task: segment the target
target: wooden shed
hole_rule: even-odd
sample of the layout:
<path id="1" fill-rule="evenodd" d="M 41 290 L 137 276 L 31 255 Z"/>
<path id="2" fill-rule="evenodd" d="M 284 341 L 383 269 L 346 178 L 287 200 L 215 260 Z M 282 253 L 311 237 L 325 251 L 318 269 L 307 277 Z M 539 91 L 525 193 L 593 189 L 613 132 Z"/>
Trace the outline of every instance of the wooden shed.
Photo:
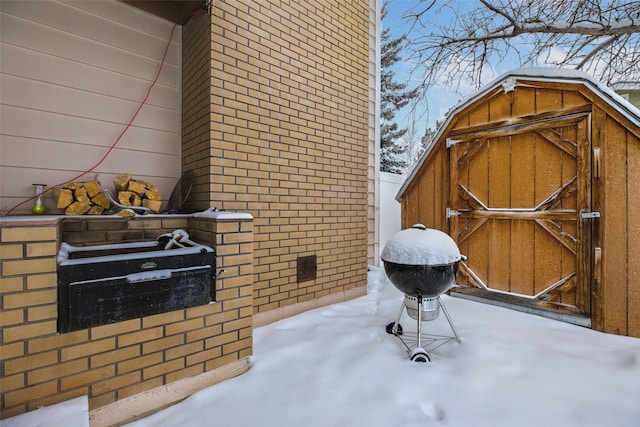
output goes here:
<path id="1" fill-rule="evenodd" d="M 418 222 L 449 233 L 469 260 L 461 263 L 454 295 L 493 303 L 566 321 L 610 333 L 640 337 L 640 111 L 610 89 L 582 72 L 548 69 L 519 69 L 504 75 L 455 106 L 395 198 L 401 203 L 403 229 Z"/>

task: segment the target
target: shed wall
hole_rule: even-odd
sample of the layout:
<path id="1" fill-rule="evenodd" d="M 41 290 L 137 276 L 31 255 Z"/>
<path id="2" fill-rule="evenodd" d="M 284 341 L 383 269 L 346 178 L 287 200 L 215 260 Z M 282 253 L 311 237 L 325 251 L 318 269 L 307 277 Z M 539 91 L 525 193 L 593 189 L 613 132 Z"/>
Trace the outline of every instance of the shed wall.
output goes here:
<path id="1" fill-rule="evenodd" d="M 408 228 L 418 223 L 423 224 L 428 227 L 448 232 L 448 225 L 446 219 L 446 211 L 449 189 L 449 175 L 448 154 L 444 145 L 440 144 L 433 149 L 418 175 L 414 179 L 401 201 L 402 210 L 401 214 L 402 222 L 402 228 Z"/>
<path id="2" fill-rule="evenodd" d="M 591 266 L 594 277 L 591 291 L 592 327 L 605 332 L 640 337 L 640 269 L 636 260 L 640 255 L 640 138 L 640 130 L 584 85 L 530 81 L 508 94 L 499 86 L 449 119 L 446 128 L 402 195 L 402 227 L 406 228 L 418 222 L 448 232 L 445 213 L 449 200 L 449 168 L 446 139 L 455 135 L 503 125 L 516 118 L 552 111 L 567 110 L 589 104 L 593 110 L 591 125 L 592 145 L 602 149 L 602 162 L 599 179 L 592 178 L 592 210 L 601 212 L 599 224 L 594 227 L 593 245 L 602 249 L 602 262 Z M 509 167 L 523 167 L 514 163 Z"/>
<path id="3" fill-rule="evenodd" d="M 594 121 L 593 126 L 594 140 L 601 144 L 603 155 L 602 177 L 596 185 L 600 195 L 601 228 L 599 237 L 602 249 L 602 277 L 601 286 L 594 288 L 594 327 L 605 332 L 640 337 L 640 267 L 637 261 L 640 256 L 640 170 L 640 130 L 628 128 L 605 110 L 597 109 L 594 113 Z"/>

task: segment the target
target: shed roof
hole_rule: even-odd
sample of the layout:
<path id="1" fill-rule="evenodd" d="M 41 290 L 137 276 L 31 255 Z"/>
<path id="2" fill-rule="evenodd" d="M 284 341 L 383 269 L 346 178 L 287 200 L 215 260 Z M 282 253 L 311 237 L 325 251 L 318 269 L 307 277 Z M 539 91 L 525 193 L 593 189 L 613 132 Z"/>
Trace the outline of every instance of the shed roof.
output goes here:
<path id="1" fill-rule="evenodd" d="M 516 88 L 518 79 L 525 79 L 529 81 L 554 82 L 581 84 L 590 89 L 594 94 L 617 110 L 635 125 L 640 127 L 640 110 L 607 86 L 585 73 L 577 70 L 550 68 L 521 68 L 507 72 L 462 100 L 451 110 L 414 167 L 403 183 L 395 198 L 400 202 L 404 193 L 413 179 L 418 173 L 422 165 L 437 142 L 441 139 L 442 135 L 456 114 L 471 104 L 480 99 L 500 85 L 512 84 Z"/>

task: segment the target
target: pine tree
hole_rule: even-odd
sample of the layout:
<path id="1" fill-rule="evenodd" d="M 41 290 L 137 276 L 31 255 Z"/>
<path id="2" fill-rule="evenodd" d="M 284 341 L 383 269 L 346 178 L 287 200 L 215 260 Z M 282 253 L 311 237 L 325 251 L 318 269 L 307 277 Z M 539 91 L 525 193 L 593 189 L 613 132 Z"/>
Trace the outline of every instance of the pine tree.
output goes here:
<path id="1" fill-rule="evenodd" d="M 418 95 L 417 89 L 406 91 L 408 84 L 395 81 L 395 73 L 392 69 L 393 65 L 402 60 L 400 53 L 406 40 L 406 35 L 392 40 L 390 28 L 382 30 L 381 57 L 381 140 L 381 171 L 395 173 L 403 173 L 407 166 L 407 157 L 405 153 L 408 145 L 402 138 L 408 129 L 401 129 L 394 120 L 396 112 L 405 106 Z M 382 20 L 387 16 L 386 2 L 382 9 Z"/>

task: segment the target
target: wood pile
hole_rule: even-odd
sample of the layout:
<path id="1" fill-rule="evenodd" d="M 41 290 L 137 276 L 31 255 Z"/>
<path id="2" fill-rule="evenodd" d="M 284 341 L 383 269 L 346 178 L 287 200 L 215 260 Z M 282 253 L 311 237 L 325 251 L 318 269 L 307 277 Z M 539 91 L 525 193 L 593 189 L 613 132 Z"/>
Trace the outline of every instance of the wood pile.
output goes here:
<path id="1" fill-rule="evenodd" d="M 141 206 L 147 208 L 156 213 L 160 211 L 162 200 L 162 196 L 157 186 L 141 180 L 135 180 L 129 173 L 124 173 L 115 177 L 113 181 L 117 196 L 118 203 L 124 206 L 139 207 Z"/>
<path id="2" fill-rule="evenodd" d="M 64 185 L 61 189 L 58 198 L 57 207 L 64 210 L 66 215 L 99 215 L 111 207 L 111 203 L 108 197 L 104 193 L 98 181 L 95 180 L 86 182 L 74 182 Z"/>
<path id="3" fill-rule="evenodd" d="M 100 215 L 114 206 L 124 212 L 132 208 L 131 214 L 137 208 L 145 208 L 155 213 L 160 212 L 162 201 L 162 196 L 157 186 L 141 180 L 136 180 L 126 172 L 115 177 L 113 181 L 116 195 L 111 199 L 103 190 L 99 182 L 95 180 L 84 182 L 74 182 L 66 184 L 60 189 L 57 202 L 57 208 L 64 210 L 65 215 Z M 110 202 L 114 199 L 114 204 Z"/>

